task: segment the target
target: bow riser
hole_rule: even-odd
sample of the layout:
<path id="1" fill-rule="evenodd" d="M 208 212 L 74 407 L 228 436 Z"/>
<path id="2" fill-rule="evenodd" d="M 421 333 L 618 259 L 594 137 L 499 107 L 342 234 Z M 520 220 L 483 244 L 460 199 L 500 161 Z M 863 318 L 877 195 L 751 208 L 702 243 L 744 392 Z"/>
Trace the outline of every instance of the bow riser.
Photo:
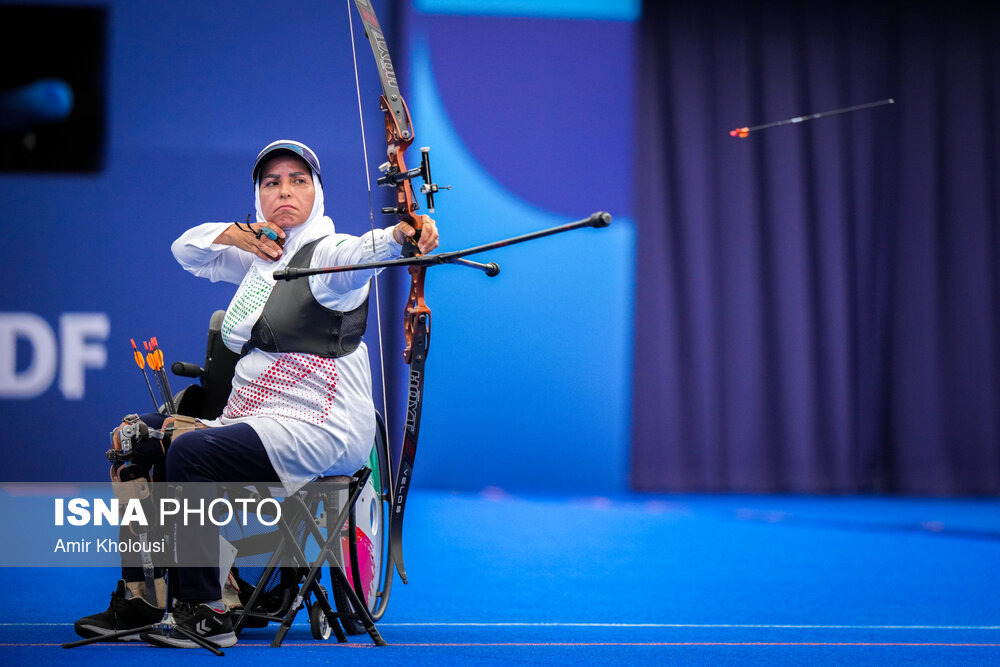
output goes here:
<path id="1" fill-rule="evenodd" d="M 414 342 L 418 337 L 418 330 L 422 327 L 428 340 L 421 351 L 425 356 L 429 345 L 430 319 L 431 311 L 424 301 L 424 275 L 426 271 L 426 266 L 411 266 L 408 270 L 411 275 L 411 287 L 405 311 L 404 329 L 405 339 L 405 347 L 403 351 L 403 356 L 405 363 L 410 364 L 414 356 Z"/>
<path id="2" fill-rule="evenodd" d="M 428 216 L 413 214 L 419 207 L 410 181 L 407 179 L 394 184 L 396 191 L 396 209 L 388 209 L 383 212 L 394 213 L 400 221 L 406 222 L 419 232 Z M 405 149 L 411 142 L 407 141 L 399 145 L 390 143 L 387 152 L 388 161 L 384 166 L 387 174 L 402 174 L 407 172 L 404 156 Z M 387 136 L 389 133 L 389 122 L 391 118 L 387 112 Z M 408 244 L 406 256 L 412 255 L 412 249 Z M 393 185 L 391 182 L 386 185 Z"/>
<path id="3" fill-rule="evenodd" d="M 387 105 L 386 99 L 383 94 L 380 103 L 380 108 L 385 112 L 385 126 L 387 146 L 387 163 L 383 166 L 387 174 L 404 174 L 408 171 L 404 157 L 405 152 L 413 142 L 413 129 L 404 130 L 399 120 Z M 419 208 L 410 180 L 406 179 L 395 183 L 390 182 L 385 184 L 392 185 L 396 188 L 396 204 L 395 213 L 400 220 L 408 223 L 419 231 L 422 227 L 425 216 L 417 216 L 412 214 Z M 402 103 L 404 127 L 412 127 L 408 110 L 404 100 Z M 404 131 L 409 138 L 404 138 Z"/>

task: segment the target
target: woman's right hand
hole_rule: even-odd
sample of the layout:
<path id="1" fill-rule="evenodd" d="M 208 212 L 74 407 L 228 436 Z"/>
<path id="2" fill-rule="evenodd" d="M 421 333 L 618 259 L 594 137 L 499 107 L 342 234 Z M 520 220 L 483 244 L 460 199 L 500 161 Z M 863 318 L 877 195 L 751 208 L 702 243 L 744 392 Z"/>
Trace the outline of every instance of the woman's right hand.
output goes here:
<path id="1" fill-rule="evenodd" d="M 283 251 L 282 247 L 285 237 L 285 233 L 278 225 L 268 222 L 245 225 L 231 224 L 215 239 L 214 243 L 233 246 L 239 249 L 253 254 L 265 260 L 274 261 L 281 257 Z M 261 234 L 259 239 L 256 234 L 246 231 L 247 227 L 255 231 L 265 227 L 275 231 L 278 240 L 271 240 L 268 236 Z"/>

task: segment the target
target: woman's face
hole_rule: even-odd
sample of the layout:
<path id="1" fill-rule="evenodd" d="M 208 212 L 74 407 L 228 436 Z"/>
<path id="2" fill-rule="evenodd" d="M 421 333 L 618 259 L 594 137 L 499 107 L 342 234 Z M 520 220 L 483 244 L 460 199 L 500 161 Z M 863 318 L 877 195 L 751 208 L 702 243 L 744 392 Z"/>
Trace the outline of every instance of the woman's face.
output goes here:
<path id="1" fill-rule="evenodd" d="M 315 189 L 310 168 L 303 159 L 285 154 L 269 159 L 260 171 L 259 184 L 259 195 L 262 213 L 266 219 L 284 229 L 299 226 L 309 218 L 315 199 Z"/>

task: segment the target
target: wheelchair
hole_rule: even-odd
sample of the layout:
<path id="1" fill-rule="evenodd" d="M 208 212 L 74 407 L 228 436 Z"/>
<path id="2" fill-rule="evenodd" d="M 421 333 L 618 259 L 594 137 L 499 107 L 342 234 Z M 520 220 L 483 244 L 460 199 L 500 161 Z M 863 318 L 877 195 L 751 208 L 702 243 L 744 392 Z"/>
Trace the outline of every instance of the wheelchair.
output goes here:
<path id="1" fill-rule="evenodd" d="M 291 563 L 279 563 L 278 554 L 262 553 L 253 546 L 261 542 L 253 532 L 237 535 L 222 535 L 237 549 L 231 578 L 238 586 L 241 606 L 233 609 L 235 632 L 250 627 L 265 627 L 273 621 L 281 624 L 271 646 L 279 646 L 295 615 L 305 607 L 314 639 L 326 639 L 335 633 L 339 641 L 347 641 L 346 636 L 368 633 L 376 644 L 384 644 L 373 625 L 383 617 L 389 601 L 394 573 L 389 538 L 388 520 L 392 506 L 391 471 L 384 419 L 376 410 L 376 437 L 366 465 L 351 477 L 322 478 L 309 484 L 303 492 L 284 500 L 294 500 L 293 511 L 282 527 L 283 552 L 296 554 Z M 177 393 L 174 399 L 178 414 L 207 419 L 218 417 L 227 403 L 238 357 L 222 343 L 221 327 L 225 312 L 220 310 L 211 316 L 204 366 L 176 361 L 172 366 L 173 374 L 200 380 Z M 333 604 L 320 580 L 323 567 L 328 568 Z M 355 609 L 354 601 L 363 602 L 367 614 Z M 318 553 L 307 553 L 309 540 Z"/>

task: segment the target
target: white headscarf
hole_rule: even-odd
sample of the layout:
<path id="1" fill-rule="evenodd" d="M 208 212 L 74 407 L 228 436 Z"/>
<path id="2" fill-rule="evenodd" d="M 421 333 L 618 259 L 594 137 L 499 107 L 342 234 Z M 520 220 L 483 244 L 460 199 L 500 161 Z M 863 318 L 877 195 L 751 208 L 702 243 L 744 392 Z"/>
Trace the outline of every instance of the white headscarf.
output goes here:
<path id="1" fill-rule="evenodd" d="M 301 247 L 314 240 L 335 233 L 335 228 L 332 219 L 325 215 L 324 194 L 321 181 L 316 172 L 310 167 L 315 193 L 315 197 L 312 209 L 307 220 L 300 225 L 290 228 L 284 229 L 286 236 L 281 257 L 276 261 L 263 260 L 259 258 L 255 261 L 266 262 L 273 270 L 282 269 Z M 265 222 L 266 218 L 262 211 L 259 192 L 260 182 L 259 178 L 254 184 L 256 218 L 257 222 Z"/>

